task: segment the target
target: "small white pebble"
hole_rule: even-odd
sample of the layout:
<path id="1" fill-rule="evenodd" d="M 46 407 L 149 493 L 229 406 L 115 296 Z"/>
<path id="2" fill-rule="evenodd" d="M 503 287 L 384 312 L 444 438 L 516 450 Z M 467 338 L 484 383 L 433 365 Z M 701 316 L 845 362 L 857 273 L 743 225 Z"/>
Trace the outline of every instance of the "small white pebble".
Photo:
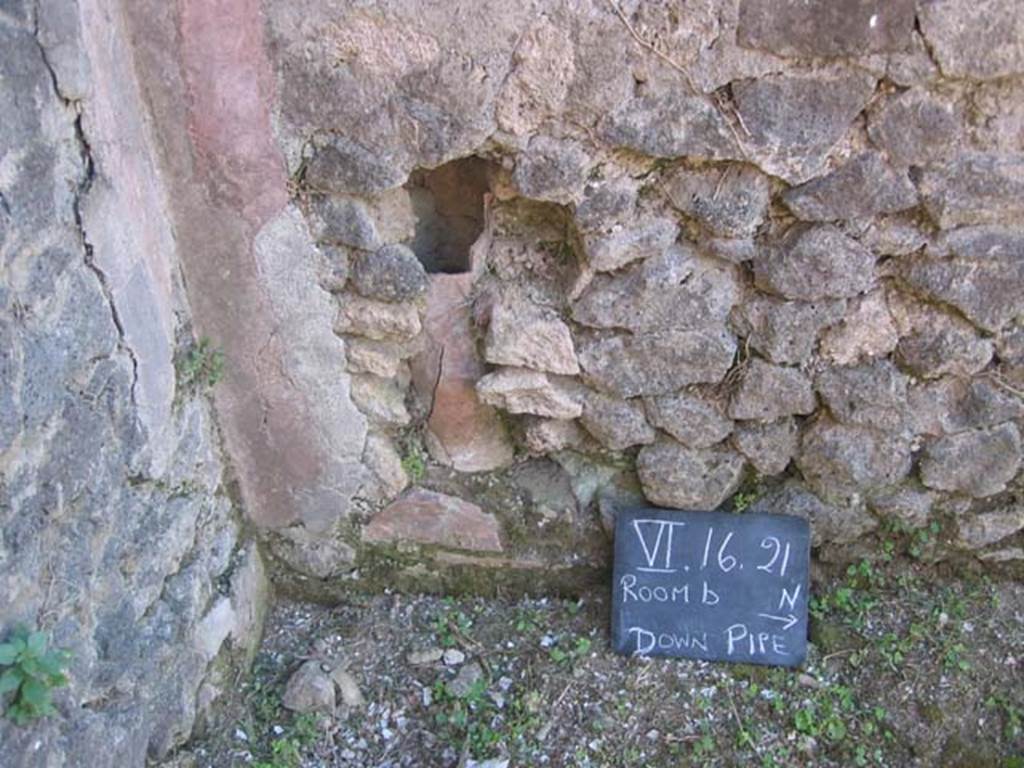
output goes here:
<path id="1" fill-rule="evenodd" d="M 817 679 L 810 675 L 803 673 L 798 676 L 797 681 L 801 686 L 812 688 L 820 688 L 821 684 Z"/>
<path id="2" fill-rule="evenodd" d="M 443 653 L 443 663 L 448 666 L 453 666 L 461 664 L 465 661 L 465 655 L 461 650 L 450 648 Z"/>
<path id="3" fill-rule="evenodd" d="M 241 728 L 237 728 L 234 733 L 235 739 L 239 741 L 246 742 L 248 741 L 248 736 L 246 732 Z"/>

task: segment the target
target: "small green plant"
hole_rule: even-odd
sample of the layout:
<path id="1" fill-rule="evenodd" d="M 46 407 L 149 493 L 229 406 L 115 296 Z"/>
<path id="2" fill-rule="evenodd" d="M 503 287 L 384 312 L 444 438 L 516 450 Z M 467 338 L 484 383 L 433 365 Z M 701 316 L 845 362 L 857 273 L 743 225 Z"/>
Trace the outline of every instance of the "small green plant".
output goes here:
<path id="1" fill-rule="evenodd" d="M 71 655 L 60 649 L 49 649 L 47 635 L 39 631 L 29 631 L 25 626 L 15 629 L 9 641 L 0 645 L 0 669 L 4 670 L 0 676 L 0 696 L 14 692 L 5 714 L 16 724 L 20 726 L 55 713 L 52 703 L 52 690 L 67 684 L 68 680 L 65 671 Z"/>
<path id="2" fill-rule="evenodd" d="M 296 716 L 292 724 L 292 730 L 295 738 L 302 746 L 308 746 L 314 743 L 320 735 L 320 729 L 317 723 L 316 716 L 310 713 L 303 713 Z"/>
<path id="3" fill-rule="evenodd" d="M 971 670 L 972 666 L 971 662 L 964 657 L 968 649 L 963 643 L 957 642 L 953 642 L 945 647 L 942 657 L 944 669 L 949 673 L 962 672 L 966 672 Z"/>
<path id="4" fill-rule="evenodd" d="M 791 750 L 787 747 L 783 746 L 777 746 L 761 757 L 761 764 L 763 768 L 783 768 L 792 764 Z"/>
<path id="5" fill-rule="evenodd" d="M 886 578 L 869 560 L 865 559 L 858 563 L 849 566 L 846 571 L 847 581 L 830 593 L 811 598 L 809 605 L 811 613 L 818 621 L 835 614 L 859 630 L 863 628 L 869 615 L 879 603 L 877 592 L 886 585 Z"/>
<path id="6" fill-rule="evenodd" d="M 550 650 L 549 655 L 552 661 L 559 664 L 572 664 L 584 658 L 591 650 L 592 642 L 589 638 L 583 637 L 578 637 L 575 642 L 567 649 L 563 649 L 557 646 L 553 646 Z"/>
<path id="7" fill-rule="evenodd" d="M 253 680 L 245 686 L 246 714 L 237 724 L 250 736 L 252 751 L 257 759 L 252 764 L 252 768 L 298 768 L 318 741 L 323 736 L 318 716 L 310 713 L 293 714 L 284 709 L 281 700 L 281 680 L 274 681 L 270 678 L 277 670 L 275 665 L 265 660 L 257 659 L 253 671 Z"/>
<path id="8" fill-rule="evenodd" d="M 1004 722 L 1003 735 L 1009 741 L 1014 741 L 1024 734 L 1024 710 L 1009 701 L 1005 695 L 995 695 L 988 698 L 984 703 L 987 708 L 1001 711 Z"/>
<path id="9" fill-rule="evenodd" d="M 937 521 L 933 521 L 923 528 L 913 528 L 906 523 L 898 520 L 888 520 L 883 523 L 882 530 L 889 536 L 882 543 L 883 552 L 882 559 L 886 562 L 891 562 L 895 557 L 900 546 L 904 544 L 906 553 L 916 560 L 923 560 L 937 542 L 943 526 Z"/>
<path id="10" fill-rule="evenodd" d="M 845 738 L 847 731 L 847 727 L 841 716 L 830 709 L 822 712 L 812 705 L 797 710 L 794 716 L 794 725 L 797 731 L 815 737 L 825 736 L 830 742 L 838 742 Z"/>
<path id="11" fill-rule="evenodd" d="M 891 562 L 894 558 L 896 550 L 896 542 L 891 539 L 887 539 L 882 542 L 882 560 L 887 563 Z"/>
<path id="12" fill-rule="evenodd" d="M 733 498 L 733 511 L 740 513 L 744 512 L 755 502 L 758 497 L 757 492 L 739 492 Z"/>
<path id="13" fill-rule="evenodd" d="M 924 555 L 929 545 L 941 531 L 941 526 L 939 522 L 933 521 L 928 527 L 916 530 L 912 535 L 908 550 L 909 554 L 916 559 L 921 559 Z"/>
<path id="14" fill-rule="evenodd" d="M 461 610 L 456 609 L 454 601 L 450 598 L 445 598 L 444 602 L 445 608 L 444 612 L 435 617 L 432 626 L 440 644 L 444 647 L 448 648 L 456 646 L 460 639 L 468 639 L 470 631 L 473 625 L 473 620 Z"/>
<path id="15" fill-rule="evenodd" d="M 933 618 L 938 622 L 942 614 L 946 614 L 946 621 L 954 620 L 959 627 L 959 622 L 966 618 L 967 614 L 968 604 L 964 597 L 947 588 L 943 588 L 939 594 L 936 604 L 932 611 Z"/>
<path id="16" fill-rule="evenodd" d="M 534 733 L 542 726 L 542 718 L 540 714 L 542 706 L 542 695 L 536 691 L 530 691 L 523 695 L 513 695 L 506 717 L 507 735 L 511 747 L 521 749 L 527 747 L 533 740 Z"/>
<path id="17" fill-rule="evenodd" d="M 455 696 L 443 680 L 436 681 L 432 689 L 433 702 L 437 708 L 434 718 L 441 737 L 453 746 L 466 747 L 474 758 L 483 759 L 492 756 L 502 737 L 496 718 L 497 707 L 487 693 L 489 681 L 484 677 L 475 682 L 463 696 Z"/>
<path id="18" fill-rule="evenodd" d="M 225 358 L 222 351 L 214 347 L 210 339 L 206 337 L 202 337 L 182 353 L 176 361 L 176 369 L 178 386 L 181 391 L 195 392 L 212 388 L 223 378 Z"/>
<path id="19" fill-rule="evenodd" d="M 424 477 L 426 470 L 426 453 L 418 442 L 410 442 L 407 446 L 404 454 L 401 460 L 401 464 L 411 483 L 416 484 Z"/>
<path id="20" fill-rule="evenodd" d="M 868 589 L 875 589 L 884 587 L 887 583 L 884 575 L 876 569 L 871 561 L 867 559 L 862 559 L 859 563 L 848 566 L 846 573 L 849 579 L 849 583 L 855 588 Z"/>
<path id="21" fill-rule="evenodd" d="M 254 768 L 298 768 L 302 763 L 303 753 L 318 739 L 319 731 L 315 716 L 311 714 L 305 713 L 296 716 L 289 727 L 283 734 L 271 741 L 269 747 L 270 759 L 254 762 Z"/>
<path id="22" fill-rule="evenodd" d="M 833 685 L 819 691 L 812 699 L 794 713 L 793 724 L 798 732 L 817 738 L 823 737 L 833 744 L 841 743 L 847 736 L 858 709 L 851 688 L 841 685 Z"/>
<path id="23" fill-rule="evenodd" d="M 882 657 L 894 671 L 898 671 L 913 647 L 912 638 L 905 636 L 900 636 L 893 632 L 888 632 L 880 638 L 878 645 L 879 652 Z"/>
<path id="24" fill-rule="evenodd" d="M 711 759 L 717 751 L 717 747 L 716 742 L 708 727 L 705 725 L 701 736 L 693 742 L 692 749 L 692 755 L 694 759 L 702 761 Z"/>
<path id="25" fill-rule="evenodd" d="M 524 634 L 539 631 L 543 619 L 540 611 L 531 607 L 520 607 L 517 612 L 515 628 L 518 634 Z"/>
<path id="26" fill-rule="evenodd" d="M 275 740 L 270 745 L 271 759 L 267 761 L 259 761 L 255 763 L 255 768 L 296 768 L 300 765 L 301 757 L 301 748 L 295 739 L 288 737 L 283 737 Z"/>

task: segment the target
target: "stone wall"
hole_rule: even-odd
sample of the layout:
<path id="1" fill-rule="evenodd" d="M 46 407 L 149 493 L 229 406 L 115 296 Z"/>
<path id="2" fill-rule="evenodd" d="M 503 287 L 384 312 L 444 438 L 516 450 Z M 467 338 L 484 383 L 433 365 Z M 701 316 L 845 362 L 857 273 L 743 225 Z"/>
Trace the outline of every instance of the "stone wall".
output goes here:
<path id="1" fill-rule="evenodd" d="M 685 509 L 716 509 L 741 492 L 742 505 L 809 516 L 819 556 L 849 559 L 872 534 L 908 540 L 921 557 L 1021 561 L 1021 429 L 1024 411 L 1024 15 L 1012 0 L 844 3 L 719 0 L 690 4 L 597 1 L 389 3 L 342 8 L 314 1 L 265 4 L 268 52 L 277 81 L 274 122 L 288 164 L 292 193 L 317 243 L 320 281 L 336 301 L 335 331 L 344 339 L 352 400 L 369 425 L 363 458 L 368 474 L 335 538 L 280 541 L 273 550 L 303 576 L 287 578 L 320 596 L 347 584 L 474 585 L 514 581 L 566 588 L 607 565 L 607 529 L 617 506 L 645 501 Z M 482 209 L 483 229 L 454 275 L 449 247 L 421 233 Z"/>
<path id="2" fill-rule="evenodd" d="M 167 198 L 120 8 L 107 0 L 14 0 L 0 3 L 0 403 L 0 639 L 21 623 L 51 632 L 53 644 L 71 651 L 70 686 L 56 691 L 57 716 L 21 729 L 0 716 L 0 763 L 6 766 L 141 766 L 187 739 L 199 714 L 233 678 L 258 640 L 266 586 L 259 552 L 241 532 L 240 518 L 224 487 L 226 468 L 212 407 L 202 387 L 175 374 L 194 342 L 189 303 L 183 290 L 175 234 L 166 215 Z"/>

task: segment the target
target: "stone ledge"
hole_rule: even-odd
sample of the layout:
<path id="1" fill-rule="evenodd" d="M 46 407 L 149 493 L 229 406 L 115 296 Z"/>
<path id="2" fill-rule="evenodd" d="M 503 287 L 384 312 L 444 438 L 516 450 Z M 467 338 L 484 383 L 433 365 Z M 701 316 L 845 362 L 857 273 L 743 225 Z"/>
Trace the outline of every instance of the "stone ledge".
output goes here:
<path id="1" fill-rule="evenodd" d="M 432 544 L 455 549 L 496 552 L 504 551 L 500 538 L 498 521 L 492 514 L 484 512 L 479 506 L 455 497 L 420 488 L 416 488 L 378 512 L 363 530 L 363 541 L 377 542 L 411 541 L 424 544 Z"/>

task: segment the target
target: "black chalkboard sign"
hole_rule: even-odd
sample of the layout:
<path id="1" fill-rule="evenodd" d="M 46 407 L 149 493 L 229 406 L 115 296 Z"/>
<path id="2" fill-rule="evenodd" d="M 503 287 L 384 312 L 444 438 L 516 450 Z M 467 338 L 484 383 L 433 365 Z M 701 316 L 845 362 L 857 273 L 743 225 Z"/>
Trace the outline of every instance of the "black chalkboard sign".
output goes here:
<path id="1" fill-rule="evenodd" d="M 788 666 L 799 666 L 806 656 L 810 532 L 807 520 L 785 515 L 690 512 L 646 508 L 621 511 L 617 517 L 614 560 L 612 640 L 615 651 L 630 655 L 653 655 Z"/>

